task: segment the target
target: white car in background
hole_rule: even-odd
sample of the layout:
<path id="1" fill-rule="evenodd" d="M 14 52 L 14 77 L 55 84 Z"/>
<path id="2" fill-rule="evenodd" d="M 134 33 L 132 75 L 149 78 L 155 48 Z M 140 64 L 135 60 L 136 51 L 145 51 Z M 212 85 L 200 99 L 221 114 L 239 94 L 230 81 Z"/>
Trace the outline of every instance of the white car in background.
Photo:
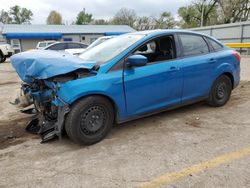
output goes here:
<path id="1" fill-rule="evenodd" d="M 92 43 L 85 49 L 80 50 L 76 51 L 70 49 L 66 49 L 65 51 L 73 55 L 77 55 L 77 56 L 81 54 L 85 51 L 98 45 L 109 39 L 113 38 L 115 36 L 102 36 L 104 37 L 100 37 L 97 39 Z"/>
<path id="2" fill-rule="evenodd" d="M 42 41 L 37 43 L 36 49 L 43 49 L 52 44 L 56 42 L 57 41 L 52 40 L 48 40 L 50 41 Z"/>
<path id="3" fill-rule="evenodd" d="M 0 63 L 4 62 L 6 59 L 7 58 L 14 54 L 14 51 L 12 47 L 10 47 L 12 46 L 4 42 L 0 42 Z"/>
<path id="4" fill-rule="evenodd" d="M 100 44 L 109 39 L 114 38 L 114 36 L 102 36 L 104 37 L 100 37 L 94 41 L 94 42 L 89 45 L 87 49 L 93 48 L 94 47 Z"/>
<path id="5" fill-rule="evenodd" d="M 50 50 L 61 51 L 69 53 L 73 55 L 78 54 L 80 53 L 88 47 L 89 46 L 83 43 L 77 42 L 56 42 L 44 48 L 44 50 Z"/>

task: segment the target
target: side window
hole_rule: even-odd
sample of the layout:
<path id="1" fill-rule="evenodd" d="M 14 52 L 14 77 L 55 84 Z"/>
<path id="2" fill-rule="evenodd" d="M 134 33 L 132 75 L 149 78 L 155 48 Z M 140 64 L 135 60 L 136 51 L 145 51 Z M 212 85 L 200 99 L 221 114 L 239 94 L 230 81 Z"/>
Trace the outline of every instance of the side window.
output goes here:
<path id="1" fill-rule="evenodd" d="M 179 35 L 183 48 L 183 54 L 184 56 L 188 56 L 204 54 L 209 52 L 209 49 L 207 44 L 203 38 L 201 36 L 188 34 L 181 34 Z"/>
<path id="2" fill-rule="evenodd" d="M 49 50 L 65 50 L 66 46 L 65 47 L 65 43 L 59 43 L 55 44 L 47 48 Z"/>
<path id="3" fill-rule="evenodd" d="M 223 47 L 223 46 L 217 42 L 210 38 L 206 37 L 206 38 L 209 42 L 214 50 L 214 51 L 218 51 L 224 48 Z"/>
<path id="4" fill-rule="evenodd" d="M 83 44 L 80 44 L 80 48 L 87 48 L 87 45 Z"/>
<path id="5" fill-rule="evenodd" d="M 160 37 L 152 40 L 143 45 L 136 49 L 134 53 L 132 54 L 139 54 L 144 56 L 147 57 L 148 61 L 148 63 L 152 63 L 174 59 L 176 57 L 175 53 L 175 49 L 174 40 L 173 36 L 166 36 L 164 37 Z"/>

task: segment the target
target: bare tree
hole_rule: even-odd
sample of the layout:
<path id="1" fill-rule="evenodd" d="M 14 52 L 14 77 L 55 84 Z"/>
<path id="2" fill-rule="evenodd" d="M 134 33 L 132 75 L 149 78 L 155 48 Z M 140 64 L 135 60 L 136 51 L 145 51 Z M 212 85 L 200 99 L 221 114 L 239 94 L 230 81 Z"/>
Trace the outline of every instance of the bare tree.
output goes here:
<path id="1" fill-rule="evenodd" d="M 112 20 L 111 22 L 116 25 L 128 25 L 132 27 L 136 26 L 135 25 L 135 24 L 137 17 L 135 10 L 131 9 L 123 8 L 121 8 L 115 15 Z"/>
<path id="2" fill-rule="evenodd" d="M 94 19 L 93 24 L 96 25 L 106 25 L 110 24 L 108 20 L 102 19 Z"/>
<path id="3" fill-rule="evenodd" d="M 142 16 L 143 17 L 138 17 L 135 23 L 135 29 L 138 30 L 148 30 L 153 29 L 155 28 L 155 24 L 153 19 L 152 17 Z"/>
<path id="4" fill-rule="evenodd" d="M 241 21 L 245 21 L 249 19 L 250 7 L 250 0 L 218 0 L 219 5 L 218 11 L 219 11 L 221 16 L 218 18 L 221 23 L 232 23 Z"/>

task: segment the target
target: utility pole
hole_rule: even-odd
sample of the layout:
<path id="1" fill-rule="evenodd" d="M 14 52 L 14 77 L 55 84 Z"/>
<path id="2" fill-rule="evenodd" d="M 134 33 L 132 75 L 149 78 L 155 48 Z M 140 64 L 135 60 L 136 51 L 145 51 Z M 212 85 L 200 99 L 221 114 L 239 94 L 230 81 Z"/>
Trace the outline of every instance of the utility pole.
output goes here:
<path id="1" fill-rule="evenodd" d="M 202 2 L 202 6 L 201 19 L 201 23 L 200 27 L 203 27 L 204 17 L 204 6 L 206 2 L 206 0 L 203 0 Z"/>

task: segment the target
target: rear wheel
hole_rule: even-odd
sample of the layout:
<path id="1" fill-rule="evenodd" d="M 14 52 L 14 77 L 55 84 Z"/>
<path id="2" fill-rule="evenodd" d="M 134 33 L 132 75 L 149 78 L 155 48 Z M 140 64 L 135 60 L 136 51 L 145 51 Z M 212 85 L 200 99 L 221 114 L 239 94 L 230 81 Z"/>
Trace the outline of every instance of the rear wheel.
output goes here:
<path id="1" fill-rule="evenodd" d="M 65 125 L 65 129 L 69 137 L 78 144 L 89 145 L 96 143 L 103 139 L 108 133 L 112 127 L 114 120 L 114 112 L 112 104 L 108 100 L 103 97 L 99 96 L 91 96 L 81 100 L 74 105 L 69 113 L 66 118 Z"/>
<path id="2" fill-rule="evenodd" d="M 3 54 L 1 50 L 0 53 L 0 63 L 3 63 L 6 59 L 6 58 Z"/>
<path id="3" fill-rule="evenodd" d="M 218 107 L 222 106 L 227 103 L 227 102 L 230 98 L 231 93 L 232 89 L 232 84 L 231 80 L 228 76 L 224 75 L 223 75 L 219 77 L 215 80 L 215 81 L 210 92 L 209 97 L 207 101 L 209 105 L 213 106 Z"/>

